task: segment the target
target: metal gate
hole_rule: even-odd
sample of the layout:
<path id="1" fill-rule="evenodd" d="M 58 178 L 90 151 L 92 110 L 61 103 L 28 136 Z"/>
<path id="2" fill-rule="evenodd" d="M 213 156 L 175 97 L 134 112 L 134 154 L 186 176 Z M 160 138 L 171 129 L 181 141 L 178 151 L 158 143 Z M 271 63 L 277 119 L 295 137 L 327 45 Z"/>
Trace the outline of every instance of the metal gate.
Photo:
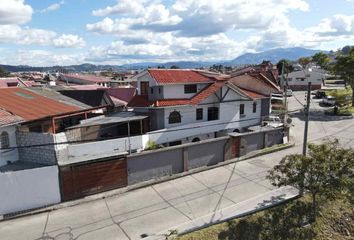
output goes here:
<path id="1" fill-rule="evenodd" d="M 75 165 L 61 166 L 60 169 L 61 191 L 62 199 L 63 201 L 70 200 L 93 194 L 113 189 L 127 186 L 127 169 L 126 158 L 120 158 L 118 159 L 114 159 L 91 162 Z"/>

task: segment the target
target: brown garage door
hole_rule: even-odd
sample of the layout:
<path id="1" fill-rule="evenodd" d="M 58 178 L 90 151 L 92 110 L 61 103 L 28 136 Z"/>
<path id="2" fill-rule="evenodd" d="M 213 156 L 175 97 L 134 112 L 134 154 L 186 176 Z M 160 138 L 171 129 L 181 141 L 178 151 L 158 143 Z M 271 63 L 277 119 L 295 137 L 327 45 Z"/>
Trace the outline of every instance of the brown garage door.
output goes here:
<path id="1" fill-rule="evenodd" d="M 61 186 L 62 198 L 64 200 L 69 200 L 112 189 L 127 186 L 127 177 L 126 158 L 121 158 L 119 159 L 108 160 L 102 161 L 89 163 L 78 165 L 73 165 L 62 167 L 60 167 Z"/>

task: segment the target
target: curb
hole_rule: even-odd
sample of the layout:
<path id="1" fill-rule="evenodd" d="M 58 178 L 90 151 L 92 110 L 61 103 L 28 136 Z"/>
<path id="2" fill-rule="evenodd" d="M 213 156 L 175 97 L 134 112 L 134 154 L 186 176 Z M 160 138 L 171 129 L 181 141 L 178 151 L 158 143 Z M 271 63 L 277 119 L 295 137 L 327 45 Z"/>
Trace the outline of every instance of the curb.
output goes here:
<path id="1" fill-rule="evenodd" d="M 131 191 L 137 190 L 142 188 L 176 179 L 197 173 L 213 169 L 234 163 L 248 160 L 248 159 L 272 153 L 278 151 L 284 150 L 295 146 L 295 142 L 290 142 L 287 144 L 283 145 L 269 149 L 273 147 L 271 147 L 255 151 L 240 157 L 227 160 L 223 161 L 211 166 L 205 166 L 190 170 L 186 172 L 179 173 L 172 175 L 154 179 L 149 180 L 139 183 L 134 184 L 123 188 L 116 189 L 101 193 L 99 193 L 75 200 L 60 203 L 48 206 L 41 208 L 26 210 L 18 212 L 0 215 L 0 222 L 10 220 L 27 216 L 30 216 L 52 211 L 60 209 L 74 206 L 87 203 L 106 198 L 120 195 L 125 193 Z"/>

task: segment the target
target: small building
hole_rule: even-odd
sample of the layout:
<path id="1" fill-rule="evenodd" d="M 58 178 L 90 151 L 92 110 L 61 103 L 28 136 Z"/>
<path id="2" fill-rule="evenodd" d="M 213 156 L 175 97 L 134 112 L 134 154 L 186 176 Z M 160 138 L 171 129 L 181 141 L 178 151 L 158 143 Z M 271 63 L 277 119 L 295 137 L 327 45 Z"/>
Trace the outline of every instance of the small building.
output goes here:
<path id="1" fill-rule="evenodd" d="M 308 84 L 310 81 L 311 83 L 311 90 L 320 89 L 322 88 L 326 75 L 322 72 L 314 68 L 308 68 L 306 69 L 292 72 L 287 75 L 287 81 L 288 87 L 292 90 L 297 91 L 302 90 L 307 90 Z"/>
<path id="2" fill-rule="evenodd" d="M 63 74 L 59 77 L 61 81 L 68 83 L 84 85 L 89 85 L 94 84 L 98 85 L 102 87 L 109 87 L 110 79 L 103 77 L 93 75 L 75 74 Z"/>

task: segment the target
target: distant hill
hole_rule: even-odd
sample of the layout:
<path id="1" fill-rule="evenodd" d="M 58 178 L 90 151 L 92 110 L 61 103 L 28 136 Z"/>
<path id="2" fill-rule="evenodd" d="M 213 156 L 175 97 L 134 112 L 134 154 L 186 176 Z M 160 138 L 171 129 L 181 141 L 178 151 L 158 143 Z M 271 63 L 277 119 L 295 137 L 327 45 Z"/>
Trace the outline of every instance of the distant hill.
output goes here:
<path id="1" fill-rule="evenodd" d="M 88 63 L 78 65 L 43 67 L 35 67 L 23 65 L 16 66 L 6 65 L 0 65 L 0 67 L 10 72 L 33 71 L 56 71 L 79 72 L 88 72 L 110 70 L 145 69 L 149 67 L 157 68 L 158 67 L 171 68 L 172 66 L 176 66 L 180 68 L 194 68 L 207 67 L 216 64 L 220 64 L 228 66 L 251 64 L 259 64 L 264 60 L 268 60 L 275 63 L 284 58 L 290 60 L 296 60 L 301 57 L 309 57 L 322 50 L 314 50 L 297 47 L 295 48 L 279 48 L 257 53 L 247 53 L 229 61 L 212 62 L 194 61 L 181 61 L 161 63 L 155 62 L 145 62 L 119 65 L 96 65 Z"/>
<path id="2" fill-rule="evenodd" d="M 254 64 L 258 64 L 265 60 L 271 61 L 272 63 L 276 63 L 280 60 L 285 58 L 286 59 L 294 61 L 295 60 L 299 59 L 301 57 L 307 57 L 312 56 L 317 53 L 322 51 L 320 50 L 315 50 L 297 47 L 293 48 L 278 48 L 257 53 L 247 53 L 240 56 L 230 61 L 225 62 L 222 64 L 227 65 L 235 65 Z"/>

